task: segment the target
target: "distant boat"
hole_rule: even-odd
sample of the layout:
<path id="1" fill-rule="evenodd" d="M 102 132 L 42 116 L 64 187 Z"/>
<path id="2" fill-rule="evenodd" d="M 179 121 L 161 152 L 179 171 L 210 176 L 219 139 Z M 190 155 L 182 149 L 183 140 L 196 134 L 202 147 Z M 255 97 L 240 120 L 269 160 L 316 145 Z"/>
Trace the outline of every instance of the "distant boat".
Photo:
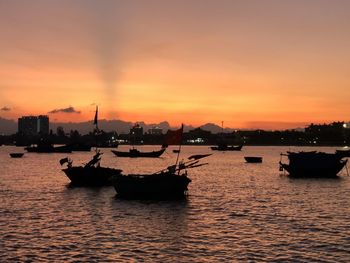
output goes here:
<path id="1" fill-rule="evenodd" d="M 224 126 L 222 121 L 222 128 L 221 139 L 217 142 L 217 146 L 215 146 L 209 147 L 213 150 L 218 151 L 241 151 L 242 147 L 243 147 L 243 143 L 239 145 L 231 145 L 228 143 L 228 139 L 224 137 Z"/>
<path id="2" fill-rule="evenodd" d="M 72 151 L 72 147 L 67 145 L 61 146 L 56 146 L 56 147 L 51 144 L 40 144 L 36 146 L 30 146 L 25 148 L 28 152 L 43 153 L 71 153 Z"/>
<path id="3" fill-rule="evenodd" d="M 173 153 L 179 153 L 181 151 L 177 149 L 175 149 L 174 148 Z"/>
<path id="4" fill-rule="evenodd" d="M 11 158 L 19 158 L 23 157 L 24 153 L 11 153 L 9 154 Z"/>
<path id="5" fill-rule="evenodd" d="M 213 150 L 220 151 L 241 151 L 241 150 L 243 146 L 243 144 L 239 145 L 231 145 L 223 144 L 219 144 L 216 146 L 209 147 Z"/>
<path id="6" fill-rule="evenodd" d="M 83 166 L 72 166 L 72 161 L 68 158 L 64 158 L 60 160 L 60 164 L 62 165 L 66 163 L 68 164 L 67 168 L 62 170 L 70 180 L 72 185 L 77 186 L 108 186 L 112 185 L 112 177 L 121 175 L 122 170 L 113 168 L 105 167 L 100 167 L 101 153 L 97 152 L 93 157 L 88 163 Z"/>
<path id="7" fill-rule="evenodd" d="M 285 164 L 280 161 L 280 170 L 286 170 L 290 176 L 297 177 L 336 177 L 346 164 L 348 160 L 342 160 L 343 157 L 335 153 L 331 153 L 317 152 L 314 151 L 310 152 L 287 152 L 287 154 L 281 154 L 281 156 L 286 155 L 289 160 L 289 164 Z"/>
<path id="8" fill-rule="evenodd" d="M 86 151 L 90 152 L 92 147 L 93 146 L 79 143 L 73 143 L 71 144 L 67 144 L 66 146 L 70 147 L 72 151 Z"/>
<path id="9" fill-rule="evenodd" d="M 262 157 L 254 156 L 245 156 L 244 159 L 245 159 L 247 163 L 262 163 L 262 159 L 263 159 Z"/>
<path id="10" fill-rule="evenodd" d="M 155 158 L 159 157 L 165 152 L 166 148 L 167 147 L 162 147 L 160 150 L 156 151 L 146 152 L 142 152 L 134 148 L 130 149 L 129 150 L 128 152 L 113 150 L 111 150 L 116 156 L 121 157 L 140 158 L 138 157 Z"/>

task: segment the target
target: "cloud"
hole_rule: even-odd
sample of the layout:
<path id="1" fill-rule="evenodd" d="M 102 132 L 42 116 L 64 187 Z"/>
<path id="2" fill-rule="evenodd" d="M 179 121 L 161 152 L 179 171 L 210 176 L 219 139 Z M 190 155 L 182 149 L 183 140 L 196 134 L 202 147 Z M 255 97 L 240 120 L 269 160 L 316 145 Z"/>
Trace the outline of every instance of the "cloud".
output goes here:
<path id="1" fill-rule="evenodd" d="M 73 113 L 80 114 L 81 112 L 82 111 L 78 111 L 73 108 L 75 107 L 70 106 L 70 107 L 58 109 L 55 109 L 47 113 L 50 113 L 48 114 L 61 113 Z"/>
<path id="2" fill-rule="evenodd" d="M 5 106 L 0 109 L 2 111 L 10 111 L 12 110 L 8 107 Z"/>

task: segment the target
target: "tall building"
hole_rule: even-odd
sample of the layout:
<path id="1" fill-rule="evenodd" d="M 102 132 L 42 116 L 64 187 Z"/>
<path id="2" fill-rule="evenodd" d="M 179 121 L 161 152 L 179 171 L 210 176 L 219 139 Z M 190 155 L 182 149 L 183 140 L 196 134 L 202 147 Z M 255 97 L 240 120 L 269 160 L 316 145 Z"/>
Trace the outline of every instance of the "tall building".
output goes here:
<path id="1" fill-rule="evenodd" d="M 37 132 L 42 135 L 46 135 L 49 134 L 49 117 L 45 115 L 40 115 L 39 117 L 38 115 L 37 128 Z"/>
<path id="2" fill-rule="evenodd" d="M 143 126 L 142 128 L 139 124 L 135 124 L 130 130 L 129 134 L 130 138 L 130 140 L 133 144 L 137 144 L 142 143 L 143 137 Z"/>
<path id="3" fill-rule="evenodd" d="M 22 117 L 18 119 L 18 131 L 19 133 L 27 136 L 44 135 L 48 134 L 49 132 L 49 120 L 48 116 L 42 115 L 38 116 L 22 116 Z"/>

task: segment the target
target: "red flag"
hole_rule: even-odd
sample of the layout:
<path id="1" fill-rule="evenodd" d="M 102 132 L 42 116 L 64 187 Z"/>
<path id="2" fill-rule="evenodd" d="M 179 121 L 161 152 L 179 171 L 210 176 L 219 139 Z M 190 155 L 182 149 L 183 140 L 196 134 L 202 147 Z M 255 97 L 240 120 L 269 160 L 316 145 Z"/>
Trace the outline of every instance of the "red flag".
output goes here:
<path id="1" fill-rule="evenodd" d="M 183 124 L 180 129 L 174 131 L 168 130 L 165 136 L 166 140 L 166 144 L 169 145 L 177 145 L 181 144 L 182 140 L 183 130 Z"/>

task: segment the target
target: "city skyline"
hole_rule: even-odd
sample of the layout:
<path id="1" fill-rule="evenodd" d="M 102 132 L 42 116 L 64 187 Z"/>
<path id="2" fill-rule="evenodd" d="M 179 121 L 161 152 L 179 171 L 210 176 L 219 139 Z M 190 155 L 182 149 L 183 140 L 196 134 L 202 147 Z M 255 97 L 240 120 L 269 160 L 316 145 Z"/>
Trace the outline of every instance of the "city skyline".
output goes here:
<path id="1" fill-rule="evenodd" d="M 81 122 L 92 120 L 96 105 L 100 106 L 99 115 L 101 119 L 156 123 L 166 120 L 174 127 L 183 123 L 196 126 L 211 122 L 220 125 L 224 120 L 225 126 L 244 129 L 281 129 L 303 127 L 311 123 L 329 123 L 333 121 L 349 121 L 350 112 L 348 100 L 350 94 L 347 63 L 350 59 L 350 23 L 347 12 L 350 3 L 346 1 L 263 1 L 178 1 L 174 2 L 154 1 L 73 1 L 33 1 L 0 1 L 0 29 L 2 36 L 0 59 L 0 118 L 16 120 L 23 115 L 48 115 L 53 122 Z"/>

